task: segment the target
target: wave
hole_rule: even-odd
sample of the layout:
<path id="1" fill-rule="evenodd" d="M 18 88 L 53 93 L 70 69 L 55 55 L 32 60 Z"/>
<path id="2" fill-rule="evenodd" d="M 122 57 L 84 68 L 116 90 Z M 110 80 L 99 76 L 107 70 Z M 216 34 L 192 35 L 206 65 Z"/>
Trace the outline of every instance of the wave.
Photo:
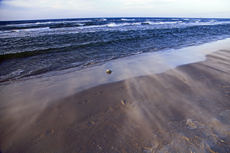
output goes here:
<path id="1" fill-rule="evenodd" d="M 16 24 L 7 24 L 6 27 L 17 28 L 33 27 L 35 27 L 41 25 L 46 25 L 56 23 L 54 22 L 38 22 L 36 23 L 30 23 Z"/>
<path id="2" fill-rule="evenodd" d="M 95 19 L 94 21 L 107 21 L 107 19 L 103 18 L 99 19 Z"/>
<path id="3" fill-rule="evenodd" d="M 80 29 L 89 28 L 94 28 L 109 27 L 115 27 L 128 26 L 137 25 L 141 25 L 141 23 L 120 23 L 110 22 L 110 23 L 99 25 L 92 25 L 94 24 L 90 25 L 85 25 L 81 27 L 79 27 Z"/>
<path id="4" fill-rule="evenodd" d="M 68 45 L 62 45 L 64 46 L 60 46 L 49 48 L 44 48 L 40 49 L 38 48 L 35 50 L 16 52 L 0 54 L 0 63 L 7 60 L 19 58 L 25 58 L 33 56 L 46 54 L 55 53 L 66 51 L 70 51 L 67 49 L 72 48 L 74 48 L 74 46 Z M 77 47 L 87 45 L 85 44 L 79 44 Z M 75 47 L 76 49 L 76 46 Z"/>
<path id="5" fill-rule="evenodd" d="M 26 32 L 39 31 L 43 31 L 48 30 L 51 28 L 49 27 L 45 27 L 43 28 L 29 28 L 17 30 L 12 30 L 9 32 Z"/>
<path id="6" fill-rule="evenodd" d="M 49 24 L 53 25 L 52 24 L 56 25 L 54 24 L 62 24 L 75 23 L 81 23 L 92 22 L 92 20 L 78 20 L 74 21 L 61 21 L 47 22 L 40 22 L 34 23 L 38 25 L 44 25 Z"/>
<path id="7" fill-rule="evenodd" d="M 133 24 L 128 23 L 118 24 L 114 23 L 110 23 L 105 26 L 110 27 L 115 27 L 124 26 L 135 25 Z"/>
<path id="8" fill-rule="evenodd" d="M 34 23 L 27 23 L 23 24 L 8 24 L 5 26 L 10 27 L 26 27 L 32 25 L 37 25 Z"/>
<path id="9" fill-rule="evenodd" d="M 181 22 L 183 21 L 171 22 L 157 22 L 145 21 L 147 22 L 142 22 L 128 23 L 121 23 L 123 24 L 119 23 L 118 24 L 113 22 L 114 23 L 110 23 L 105 26 L 109 27 L 113 27 L 128 26 L 132 26 L 147 25 L 157 25 L 170 24 L 168 25 L 173 24 L 183 23 Z"/>
<path id="10" fill-rule="evenodd" d="M 92 41 L 75 44 L 66 44 L 62 46 L 58 46 L 50 48 L 38 48 L 35 50 L 24 51 L 18 52 L 14 52 L 10 53 L 0 54 L 0 63 L 4 62 L 5 61 L 13 59 L 26 58 L 38 55 L 42 55 L 56 53 L 54 54 L 61 53 L 75 51 L 78 49 L 79 49 L 91 46 L 93 45 L 98 46 L 102 46 L 106 44 L 110 44 L 114 42 L 118 42 L 128 40 L 135 39 L 137 38 L 132 38 L 128 37 L 126 38 L 121 38 L 104 40 Z"/>
<path id="11" fill-rule="evenodd" d="M 0 25 L 0 30 L 10 30 L 32 28 L 44 28 L 48 27 L 53 28 L 70 27 L 87 26 L 96 26 L 100 27 L 107 26 L 112 27 L 118 25 L 119 27 L 121 21 L 125 22 L 124 26 L 128 25 L 127 23 L 129 23 L 129 25 L 140 25 L 140 24 L 145 25 L 150 24 L 148 25 L 163 24 L 174 24 L 183 22 L 187 24 L 192 23 L 202 23 L 207 22 L 211 23 L 216 24 L 220 23 L 220 24 L 224 24 L 224 21 L 221 23 L 221 20 L 212 19 L 208 22 L 207 19 L 191 19 L 187 18 L 177 19 L 178 18 L 170 19 L 147 19 L 145 22 L 142 18 L 137 20 L 140 22 L 132 23 L 138 19 L 124 18 L 118 19 L 113 19 L 114 23 L 107 23 L 111 20 L 104 19 L 106 18 L 102 18 L 100 19 L 80 19 L 72 20 L 46 21 L 33 21 L 26 23 L 25 22 L 27 21 L 23 21 L 18 23 L 13 22 L 9 24 L 4 25 Z"/>
<path id="12" fill-rule="evenodd" d="M 214 20 L 203 22 L 199 20 L 197 20 L 194 22 L 195 21 L 191 22 L 185 24 L 189 26 L 194 25 L 198 26 L 213 25 L 214 26 L 215 25 L 219 25 L 230 24 L 230 21 L 219 22 L 221 21 L 218 22 Z"/>
<path id="13" fill-rule="evenodd" d="M 211 23 L 216 22 L 216 20 L 212 20 L 210 21 Z"/>
<path id="14" fill-rule="evenodd" d="M 51 28 L 49 27 L 46 27 L 42 28 L 33 28 L 25 29 L 25 31 L 38 31 L 49 30 Z"/>
<path id="15" fill-rule="evenodd" d="M 95 44 L 108 43 L 112 42 L 108 40 L 109 41 L 98 41 L 86 42 L 74 45 L 66 45 L 55 47 L 49 48 L 45 48 L 37 50 L 28 51 L 16 52 L 4 54 L 0 54 L 0 63 L 5 61 L 7 60 L 19 58 L 25 58 L 34 56 L 39 55 L 49 54 L 54 53 L 66 52 L 70 52 L 72 50 L 83 47 L 89 46 Z"/>
<path id="16" fill-rule="evenodd" d="M 51 28 L 55 28 L 70 27 L 74 27 L 87 25 L 85 24 L 88 23 L 92 22 L 92 20 L 78 20 L 76 21 L 54 21 L 44 22 L 28 23 L 13 24 L 9 24 L 2 26 L 0 26 L 0 30 L 8 30 L 25 29 L 30 29 L 45 28 L 49 27 Z"/>
<path id="17" fill-rule="evenodd" d="M 0 76 L 0 82 L 3 82 L 12 78 L 18 77 L 22 76 L 20 75 L 25 71 L 23 70 L 19 69 L 17 70 L 12 72 L 6 75 Z"/>
<path id="18" fill-rule="evenodd" d="M 161 24 L 159 25 L 168 24 L 175 24 L 179 22 L 157 22 L 148 21 L 140 23 L 143 25 L 158 25 Z"/>
<path id="19" fill-rule="evenodd" d="M 213 25 L 217 25 L 230 24 L 230 21 L 218 21 L 213 19 L 211 20 L 206 20 L 196 19 L 184 21 L 185 19 L 177 21 L 160 21 L 155 19 L 153 20 L 138 22 L 124 22 L 126 21 L 120 22 L 98 22 L 90 20 L 78 20 L 76 23 L 72 24 L 56 24 L 43 26 L 31 27 L 22 27 L 6 29 L 2 29 L 0 32 L 2 35 L 3 33 L 2 37 L 7 36 L 7 37 L 11 35 L 10 33 L 32 32 L 43 31 L 58 32 L 54 29 L 60 29 L 59 31 L 72 31 L 79 32 L 79 30 L 99 28 L 105 28 L 105 30 L 108 30 L 108 28 L 115 28 L 128 26 L 137 27 L 145 26 L 146 29 L 148 25 L 150 29 L 151 28 L 160 28 L 160 25 L 164 25 L 164 28 L 171 28 L 172 26 L 183 27 L 198 26 Z M 76 22 L 74 21 L 61 21 L 57 23 L 66 22 Z M 80 21 L 85 21 L 85 23 L 80 23 Z M 118 21 L 121 20 L 120 18 Z"/>
<path id="20" fill-rule="evenodd" d="M 70 25 L 53 25 L 48 28 L 52 28 L 50 29 L 58 28 L 66 28 L 71 27 L 69 28 L 74 27 L 85 26 L 85 24 L 82 24 L 78 23 L 80 24 Z"/>
<path id="21" fill-rule="evenodd" d="M 119 22 L 119 24 L 112 22 L 114 23 L 110 23 L 105 26 L 111 27 L 126 26 L 132 26 L 147 25 L 165 25 L 163 24 L 167 25 L 178 24 L 183 22 L 184 21 L 170 22 L 158 22 L 147 21 L 143 22 L 139 22 L 129 23 L 124 23 L 120 24 Z"/>
<path id="22" fill-rule="evenodd" d="M 121 19 L 121 21 L 135 21 L 135 19 Z"/>
<path id="23" fill-rule="evenodd" d="M 7 31 L 9 30 L 5 31 L 0 31 L 0 34 L 10 33 L 15 32 L 19 32 L 19 30 L 15 30 Z"/>
<path id="24" fill-rule="evenodd" d="M 60 24 L 75 23 L 81 23 L 92 22 L 92 20 L 76 20 L 74 21 L 46 21 L 42 22 L 28 23 L 11 24 L 7 24 L 6 26 L 11 27 L 27 27 L 32 26 L 43 25 L 56 24 Z"/>
<path id="25" fill-rule="evenodd" d="M 0 31 L 0 34 L 17 33 L 22 32 L 29 32 L 42 31 L 46 31 L 50 29 L 50 27 L 43 27 L 41 28 L 31 28 L 17 29 L 10 30 Z"/>
<path id="26" fill-rule="evenodd" d="M 92 20 L 83 20 L 86 22 L 69 22 L 64 24 L 62 21 L 57 24 L 50 22 L 41 27 L 40 23 L 36 22 L 37 26 L 36 28 L 31 28 L 11 29 L 7 31 L 0 31 L 0 41 L 4 42 L 0 48 L 0 63 L 2 66 L 2 70 L 0 74 L 0 81 L 6 79 L 18 77 L 23 77 L 26 75 L 35 75 L 39 73 L 44 73 L 48 71 L 58 70 L 71 67 L 77 67 L 82 68 L 81 66 L 103 61 L 141 53 L 151 51 L 159 50 L 167 48 L 171 48 L 185 46 L 192 43 L 201 43 L 213 39 L 217 39 L 229 36 L 230 19 L 200 19 L 201 21 L 196 23 L 199 19 L 192 19 L 186 20 L 182 19 L 178 20 L 166 19 L 137 19 L 133 21 L 121 21 L 120 17 L 119 19 L 110 19 L 101 22 Z M 3 68 L 3 66 L 9 66 L 9 70 Z M 38 65 L 36 61 L 42 61 Z M 139 50 L 141 52 L 134 53 Z M 5 26 L 3 23 L 1 26 Z M 71 25 L 69 27 L 65 25 Z M 57 28 L 53 26 L 54 24 Z"/>

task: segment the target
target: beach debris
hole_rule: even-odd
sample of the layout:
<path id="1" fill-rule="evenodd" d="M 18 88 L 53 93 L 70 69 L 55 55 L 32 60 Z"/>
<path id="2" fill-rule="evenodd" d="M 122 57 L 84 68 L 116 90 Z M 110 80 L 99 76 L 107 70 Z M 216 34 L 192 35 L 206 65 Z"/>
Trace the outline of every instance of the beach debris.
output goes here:
<path id="1" fill-rule="evenodd" d="M 123 99 L 121 102 L 122 105 L 125 105 L 126 103 L 125 99 L 124 101 Z"/>
<path id="2" fill-rule="evenodd" d="M 113 72 L 109 69 L 107 69 L 106 72 L 107 74 L 111 74 Z"/>

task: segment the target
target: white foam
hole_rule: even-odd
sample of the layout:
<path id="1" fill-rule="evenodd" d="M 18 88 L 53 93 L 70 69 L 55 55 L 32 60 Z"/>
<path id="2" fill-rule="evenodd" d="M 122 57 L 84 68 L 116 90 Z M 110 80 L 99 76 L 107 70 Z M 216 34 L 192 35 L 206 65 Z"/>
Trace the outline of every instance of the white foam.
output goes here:
<path id="1" fill-rule="evenodd" d="M 133 25 L 135 24 L 126 23 L 118 24 L 114 23 L 110 23 L 106 25 L 109 27 L 117 27 L 124 26 Z"/>
<path id="2" fill-rule="evenodd" d="M 17 27 L 25 27 L 33 25 L 36 25 L 36 23 L 28 23 L 24 24 L 7 24 L 6 26 L 12 27 L 16 26 Z"/>
<path id="3" fill-rule="evenodd" d="M 53 22 L 38 22 L 34 24 L 40 25 L 43 24 L 51 24 Z"/>
<path id="4" fill-rule="evenodd" d="M 107 21 L 107 19 L 103 18 L 101 19 L 97 20 L 99 21 Z"/>
<path id="5" fill-rule="evenodd" d="M 17 70 L 12 72 L 5 76 L 0 76 L 1 81 L 3 79 L 16 77 L 20 76 L 20 74 L 24 72 L 23 70 L 19 69 Z"/>
<path id="6" fill-rule="evenodd" d="M 108 25 L 91 25 L 89 26 L 77 27 L 79 29 L 94 28 L 99 28 L 107 26 Z"/>
<path id="7" fill-rule="evenodd" d="M 80 20 L 76 21 L 68 21 L 54 22 L 55 23 L 77 23 L 88 22 L 92 22 L 92 20 Z"/>
<path id="8" fill-rule="evenodd" d="M 19 32 L 19 30 L 12 30 L 12 32 Z"/>
<path id="9" fill-rule="evenodd" d="M 141 25 L 141 23 L 139 22 L 134 22 L 136 23 L 132 23 L 129 25 Z"/>
<path id="10" fill-rule="evenodd" d="M 106 26 L 111 27 L 116 27 L 118 25 L 115 23 L 110 23 Z"/>
<path id="11" fill-rule="evenodd" d="M 92 22 L 92 20 L 78 20 L 74 21 L 49 21 L 45 22 L 47 21 L 43 22 L 30 23 L 18 24 L 8 24 L 5 26 L 12 27 L 23 27 L 36 26 L 40 25 L 55 24 L 60 24 L 73 23 L 77 23 L 88 22 Z"/>
<path id="12" fill-rule="evenodd" d="M 84 24 L 77 24 L 80 26 L 84 26 Z"/>
<path id="13" fill-rule="evenodd" d="M 45 28 L 33 28 L 21 30 L 19 31 L 38 31 L 49 30 L 51 28 L 47 27 L 43 27 Z"/>
<path id="14" fill-rule="evenodd" d="M 121 21 L 135 21 L 135 19 L 121 19 Z"/>
<path id="15" fill-rule="evenodd" d="M 147 21 L 142 23 L 147 23 L 151 25 L 156 25 L 161 24 L 159 25 L 168 24 L 176 24 L 178 22 L 157 22 Z"/>
<path id="16" fill-rule="evenodd" d="M 230 24 L 230 21 L 221 22 L 217 22 L 217 21 L 212 20 L 208 22 L 204 22 L 196 21 L 192 23 L 187 23 L 185 24 L 189 26 L 194 25 L 202 25 L 200 26 L 205 25 L 219 25 L 226 24 Z"/>
<path id="17" fill-rule="evenodd" d="M 210 21 L 211 23 L 216 22 L 216 20 L 212 20 Z"/>

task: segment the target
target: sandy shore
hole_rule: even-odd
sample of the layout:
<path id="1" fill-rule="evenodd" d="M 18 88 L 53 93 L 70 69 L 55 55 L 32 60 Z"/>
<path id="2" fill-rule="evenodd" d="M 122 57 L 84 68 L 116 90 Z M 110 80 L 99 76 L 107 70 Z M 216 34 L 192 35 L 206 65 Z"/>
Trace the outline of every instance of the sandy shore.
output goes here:
<path id="1" fill-rule="evenodd" d="M 122 81 L 100 85 L 89 89 L 78 92 L 69 96 L 60 98 L 44 105 L 43 109 L 36 110 L 38 106 L 43 105 L 42 101 L 38 103 L 40 95 L 33 97 L 36 101 L 36 105 L 31 106 L 29 103 L 33 103 L 31 98 L 19 99 L 20 103 L 2 103 L 6 98 L 1 101 L 0 108 L 0 152 L 7 152 L 103 152 L 190 152 L 230 152 L 230 49 L 228 49 L 218 51 L 206 56 L 206 60 L 201 62 L 190 64 L 180 66 L 162 73 L 130 78 Z M 20 106 L 24 108 L 24 105 L 28 106 L 27 110 L 19 113 Z M 2 95 L 7 93 L 2 86 L 1 91 Z M 19 96 L 15 93 L 15 97 Z"/>

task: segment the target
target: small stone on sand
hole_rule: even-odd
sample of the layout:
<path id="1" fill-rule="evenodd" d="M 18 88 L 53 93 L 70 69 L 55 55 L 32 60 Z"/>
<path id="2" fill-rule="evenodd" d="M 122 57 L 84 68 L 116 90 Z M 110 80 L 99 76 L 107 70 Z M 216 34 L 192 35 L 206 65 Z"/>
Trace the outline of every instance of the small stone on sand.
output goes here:
<path id="1" fill-rule="evenodd" d="M 109 70 L 106 70 L 107 75 L 108 74 L 111 74 L 112 72 L 112 71 L 108 69 Z"/>

